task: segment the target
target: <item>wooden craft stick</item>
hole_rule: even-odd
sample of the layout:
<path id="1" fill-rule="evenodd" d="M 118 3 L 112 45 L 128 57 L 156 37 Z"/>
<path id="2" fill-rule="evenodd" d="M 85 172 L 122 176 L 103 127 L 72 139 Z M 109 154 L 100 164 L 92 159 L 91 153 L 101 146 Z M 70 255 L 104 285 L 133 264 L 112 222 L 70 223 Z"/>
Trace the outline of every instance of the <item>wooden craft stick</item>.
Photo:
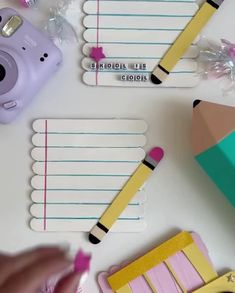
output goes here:
<path id="1" fill-rule="evenodd" d="M 198 34 L 203 28 L 214 14 L 223 2 L 225 0 L 207 0 L 202 6 L 194 17 L 189 23 L 183 32 L 179 36 L 175 42 L 170 48 L 164 56 L 160 62 L 154 70 L 152 74 L 151 79 L 154 84 L 161 84 L 165 80 L 176 64 L 197 36 Z"/>
<path id="2" fill-rule="evenodd" d="M 85 72 L 83 76 L 83 81 L 88 85 L 96 86 L 97 84 L 100 86 L 116 86 L 125 87 L 129 86 L 134 87 L 132 86 L 139 87 L 155 87 L 155 85 L 151 82 L 150 77 L 151 79 L 151 74 L 147 73 L 124 73 L 126 72 L 121 73 L 117 76 L 118 73 L 110 72 L 99 72 L 97 78 L 96 72 Z M 168 79 L 160 87 L 195 87 L 200 81 L 199 75 L 195 72 L 183 72 L 181 73 L 172 73 Z M 126 80 L 123 80 L 122 75 L 127 75 Z M 132 77 L 128 77 L 128 75 L 131 76 Z"/>
<path id="3" fill-rule="evenodd" d="M 98 69 L 99 72 L 107 71 L 111 72 L 120 73 L 118 72 L 127 73 L 134 73 L 138 74 L 138 72 L 145 73 L 151 73 L 154 68 L 156 64 L 156 59 L 135 59 L 131 58 L 127 60 L 123 58 L 117 59 L 116 59 L 109 58 L 102 61 L 100 61 Z M 198 68 L 198 64 L 195 60 L 191 59 L 181 59 L 177 64 L 173 71 L 174 73 L 179 72 L 196 72 Z M 83 58 L 82 62 L 82 66 L 85 70 L 90 71 L 96 71 L 97 69 L 98 68 L 93 69 L 92 64 L 94 64 L 94 60 L 93 60 L 89 58 Z M 146 69 L 145 70 L 137 69 L 136 65 L 145 65 Z M 117 69 L 119 64 L 120 69 Z M 110 65 L 112 66 L 110 69 Z"/>
<path id="4" fill-rule="evenodd" d="M 224 292 L 231 293 L 235 293 L 235 271 L 231 271 L 233 272 L 230 272 L 221 277 L 220 277 L 199 289 L 195 291 L 192 292 L 194 293 L 219 293 Z"/>
<path id="5" fill-rule="evenodd" d="M 131 176 L 47 176 L 47 190 L 86 190 L 120 190 L 128 180 Z M 37 175 L 32 178 L 31 183 L 32 187 L 36 189 L 40 189 L 40 190 L 44 189 L 44 176 Z"/>
<path id="6" fill-rule="evenodd" d="M 217 274 L 215 271 L 211 269 L 211 264 L 208 260 L 208 259 L 204 257 L 199 248 L 195 243 L 195 242 L 183 249 L 183 251 L 187 257 L 199 274 L 204 282 L 207 283 L 217 278 L 218 275 Z"/>
<path id="7" fill-rule="evenodd" d="M 137 284 L 139 279 L 144 275 L 147 275 L 150 280 L 152 285 L 159 293 L 168 292 L 180 292 L 184 293 L 193 291 L 200 286 L 217 278 L 217 274 L 212 266 L 207 254 L 206 249 L 198 245 L 198 238 L 196 243 L 194 239 L 194 233 L 182 232 L 174 237 L 122 268 L 118 271 L 108 276 L 107 280 L 113 291 L 118 292 L 119 288 L 123 287 L 127 284 Z"/>
<path id="8" fill-rule="evenodd" d="M 144 134 L 147 130 L 147 124 L 144 120 L 130 119 L 47 119 L 48 125 L 47 129 L 47 133 L 60 133 L 65 134 L 63 133 L 76 134 Z M 45 119 L 39 119 L 34 121 L 33 126 L 34 132 L 45 133 Z"/>
<path id="9" fill-rule="evenodd" d="M 120 5 L 120 1 L 111 1 L 99 0 L 99 7 L 100 5 L 99 13 L 102 15 L 110 15 L 114 14 L 125 15 L 141 15 L 145 16 L 149 15 L 154 16 L 162 15 L 169 16 L 169 15 L 174 16 L 193 16 L 196 12 L 199 6 L 195 3 L 189 3 L 186 5 L 184 5 L 180 2 L 170 2 L 146 1 L 140 2 L 142 1 L 125 1 L 125 5 Z M 92 0 L 89 0 L 84 3 L 83 9 L 86 14 L 97 14 L 97 8 Z"/>
<path id="10" fill-rule="evenodd" d="M 91 176 L 89 175 L 108 176 L 130 176 L 135 171 L 139 164 L 139 162 L 47 162 L 47 175 L 72 175 L 70 176 L 79 175 L 84 175 Z M 35 162 L 32 168 L 34 173 L 40 175 L 45 175 L 45 162 Z"/>
<path id="11" fill-rule="evenodd" d="M 105 44 L 105 54 L 109 57 L 105 59 L 108 60 L 109 58 L 113 58 L 117 59 L 122 58 L 136 58 L 139 60 L 146 58 L 157 59 L 162 57 L 167 51 L 171 46 L 172 45 L 160 44 L 139 44 L 138 46 L 135 44 Z M 186 50 L 185 54 L 180 57 L 185 58 L 195 58 L 199 55 L 199 50 L 197 46 L 193 45 Z M 95 45 L 92 43 L 86 43 L 83 47 L 83 51 L 84 55 L 88 57 L 90 54 L 91 48 Z"/>
<path id="12" fill-rule="evenodd" d="M 153 171 L 157 166 L 162 159 L 164 155 L 164 151 L 160 148 L 156 148 L 152 149 L 143 162 L 139 166 L 135 172 L 131 177 L 125 184 L 121 192 L 117 196 L 112 203 L 107 209 L 102 216 L 97 224 L 93 228 L 90 233 L 89 238 L 90 242 L 94 244 L 98 244 L 108 232 L 111 228 L 117 219 L 137 192 L 143 185 L 151 175 Z"/>
<path id="13" fill-rule="evenodd" d="M 47 203 L 56 203 L 65 204 L 69 203 L 100 204 L 104 204 L 111 203 L 120 191 L 121 190 L 115 191 L 110 191 L 104 190 L 100 191 L 80 190 L 47 190 Z M 146 202 L 146 194 L 144 190 L 139 190 L 130 203 L 133 204 L 140 204 Z M 44 203 L 44 190 L 34 190 L 31 195 L 32 201 L 36 203 Z"/>
<path id="14" fill-rule="evenodd" d="M 47 204 L 47 213 L 46 218 L 54 218 L 58 219 L 60 218 L 65 219 L 76 218 L 80 219 L 84 218 L 91 219 L 99 219 L 108 206 L 108 204 L 101 204 L 97 205 L 89 204 L 66 204 Z M 120 215 L 120 219 L 138 219 L 144 216 L 144 205 L 128 205 L 124 212 Z M 37 218 L 44 218 L 44 204 L 33 204 L 30 209 L 31 215 Z"/>
<path id="15" fill-rule="evenodd" d="M 154 30 L 150 31 L 141 29 L 142 30 L 133 30 L 101 29 L 99 27 L 99 43 L 102 44 L 102 43 L 129 44 L 172 44 L 177 38 L 181 31 L 173 30 Z M 83 35 L 85 41 L 90 42 L 96 42 L 97 36 L 97 29 L 87 29 Z M 191 43 L 195 44 L 199 39 L 197 38 Z"/>
<path id="16" fill-rule="evenodd" d="M 156 17 L 142 16 L 130 16 L 124 15 L 126 16 L 120 15 L 99 15 L 99 29 L 111 29 L 109 28 L 117 29 L 127 29 L 131 30 L 135 29 L 162 30 L 183 30 L 188 23 L 191 19 L 191 16 L 180 17 L 154 16 Z M 83 19 L 83 23 L 86 28 L 96 28 L 97 24 L 97 15 L 88 15 Z"/>
<path id="17" fill-rule="evenodd" d="M 49 148 L 47 151 L 47 162 L 53 161 L 54 162 L 58 161 L 61 162 L 140 162 L 145 156 L 145 151 L 141 148 Z M 32 158 L 37 161 L 45 161 L 45 147 L 34 147 L 31 153 Z"/>
<path id="18" fill-rule="evenodd" d="M 46 231 L 51 232 L 69 232 L 67 231 L 74 232 L 86 232 L 90 231 L 97 221 L 98 220 L 90 219 L 47 219 L 47 227 Z M 131 220 L 119 220 L 115 223 L 110 232 L 121 233 L 119 232 L 131 233 L 140 232 L 146 230 L 146 222 L 140 219 L 135 221 Z M 44 231 L 44 219 L 38 219 L 34 218 L 30 221 L 30 225 L 32 230 L 40 232 Z"/>
<path id="19" fill-rule="evenodd" d="M 108 135 L 104 134 L 97 135 L 87 134 L 60 134 L 56 133 L 54 134 L 48 134 L 48 148 L 51 147 L 98 147 L 141 147 L 145 145 L 146 141 L 146 137 L 143 135 L 136 134 L 131 135 L 125 134 L 113 134 Z M 32 137 L 32 142 L 35 146 L 44 147 L 45 145 L 45 135 L 42 133 L 37 133 Z"/>
<path id="20" fill-rule="evenodd" d="M 193 239 L 189 232 L 182 232 L 177 235 L 144 255 L 134 261 L 117 272 L 113 274 L 107 278 L 109 284 L 114 292 L 128 283 L 151 269 L 156 266 L 160 264 L 169 257 L 175 254 L 192 243 L 193 243 Z"/>

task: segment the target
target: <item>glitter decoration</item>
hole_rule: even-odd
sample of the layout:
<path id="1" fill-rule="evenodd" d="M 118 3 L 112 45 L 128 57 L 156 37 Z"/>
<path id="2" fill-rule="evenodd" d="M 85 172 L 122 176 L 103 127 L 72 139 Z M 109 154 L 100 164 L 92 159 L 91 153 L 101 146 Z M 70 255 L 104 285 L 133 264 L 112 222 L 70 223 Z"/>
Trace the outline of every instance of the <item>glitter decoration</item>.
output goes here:
<path id="1" fill-rule="evenodd" d="M 220 45 L 212 43 L 207 42 L 208 44 L 206 48 L 201 48 L 200 53 L 199 60 L 203 69 L 202 73 L 205 78 L 212 79 L 219 79 L 223 80 L 223 89 L 226 91 L 235 91 L 235 44 L 232 43 L 225 39 L 221 39 L 221 43 Z"/>

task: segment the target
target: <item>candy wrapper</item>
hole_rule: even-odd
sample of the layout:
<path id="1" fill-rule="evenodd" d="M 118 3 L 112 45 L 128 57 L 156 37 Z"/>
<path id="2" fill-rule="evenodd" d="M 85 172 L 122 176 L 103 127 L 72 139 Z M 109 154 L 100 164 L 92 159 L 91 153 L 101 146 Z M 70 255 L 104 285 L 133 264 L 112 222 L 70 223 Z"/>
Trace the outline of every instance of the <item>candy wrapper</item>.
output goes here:
<path id="1" fill-rule="evenodd" d="M 74 0 L 60 0 L 55 7 L 51 7 L 50 10 L 50 15 L 45 27 L 45 28 L 51 39 L 60 43 L 65 42 L 63 41 L 69 42 L 78 41 L 78 37 L 76 32 L 74 28 L 71 23 L 67 20 L 65 16 L 68 9 L 71 4 Z"/>
<path id="2" fill-rule="evenodd" d="M 232 43 L 224 39 L 221 39 L 221 43 L 220 45 L 212 43 L 207 42 L 207 46 L 201 49 L 200 52 L 199 63 L 200 61 L 202 71 L 201 72 L 204 78 L 213 79 L 221 79 L 221 85 L 222 89 L 226 92 L 235 91 L 235 44 Z"/>

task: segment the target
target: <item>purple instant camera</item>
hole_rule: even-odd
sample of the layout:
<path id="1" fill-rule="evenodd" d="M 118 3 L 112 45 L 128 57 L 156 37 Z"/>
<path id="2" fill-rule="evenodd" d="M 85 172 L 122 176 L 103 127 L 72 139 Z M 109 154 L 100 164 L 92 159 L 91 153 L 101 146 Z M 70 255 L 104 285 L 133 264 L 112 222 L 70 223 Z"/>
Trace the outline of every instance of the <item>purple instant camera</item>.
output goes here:
<path id="1" fill-rule="evenodd" d="M 8 8 L 0 9 L 0 123 L 10 123 L 18 114 L 30 101 L 39 90 L 47 81 L 58 68 L 62 61 L 62 53 L 54 44 L 51 40 L 15 11 L 15 10 Z"/>

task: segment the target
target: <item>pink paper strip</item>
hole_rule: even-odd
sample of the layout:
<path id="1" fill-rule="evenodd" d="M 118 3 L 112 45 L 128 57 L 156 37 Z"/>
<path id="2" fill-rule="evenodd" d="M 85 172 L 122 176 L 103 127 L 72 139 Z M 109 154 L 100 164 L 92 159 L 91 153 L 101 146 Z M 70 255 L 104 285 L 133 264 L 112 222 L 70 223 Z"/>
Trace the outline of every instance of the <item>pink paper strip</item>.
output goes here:
<path id="1" fill-rule="evenodd" d="M 180 252 L 169 258 L 167 260 L 171 265 L 174 272 L 181 283 L 188 292 L 191 292 L 205 284 L 195 269 L 183 252 Z M 163 263 L 153 268 L 146 273 L 158 293 L 183 293 L 173 276 L 164 263 Z M 144 277 L 142 275 L 129 283 L 131 290 L 135 293 L 152 293 L 152 291 Z M 206 247 L 202 241 L 199 235 L 195 233 L 191 233 L 192 236 L 195 242 L 201 251 L 211 264 L 212 264 Z M 107 273 L 99 276 L 99 283 L 101 286 L 103 293 L 109 293 L 113 292 L 107 283 L 106 277 Z M 115 271 L 120 269 L 117 266 Z M 125 267 L 126 263 L 122 266 Z"/>
<path id="2" fill-rule="evenodd" d="M 152 291 L 146 281 L 143 276 L 141 276 L 137 278 L 129 283 L 130 287 L 134 293 L 152 293 Z"/>
<path id="3" fill-rule="evenodd" d="M 147 274 L 148 276 L 151 280 L 158 293 L 182 293 L 182 291 L 176 282 L 172 275 L 167 268 L 165 264 L 161 264 L 148 271 Z M 142 293 L 144 292 L 146 291 L 142 291 Z"/>
<path id="4" fill-rule="evenodd" d="M 173 270 L 186 290 L 190 292 L 203 285 L 204 285 L 204 283 L 198 273 L 187 258 L 183 252 L 180 252 L 175 255 L 169 258 L 168 260 Z"/>

